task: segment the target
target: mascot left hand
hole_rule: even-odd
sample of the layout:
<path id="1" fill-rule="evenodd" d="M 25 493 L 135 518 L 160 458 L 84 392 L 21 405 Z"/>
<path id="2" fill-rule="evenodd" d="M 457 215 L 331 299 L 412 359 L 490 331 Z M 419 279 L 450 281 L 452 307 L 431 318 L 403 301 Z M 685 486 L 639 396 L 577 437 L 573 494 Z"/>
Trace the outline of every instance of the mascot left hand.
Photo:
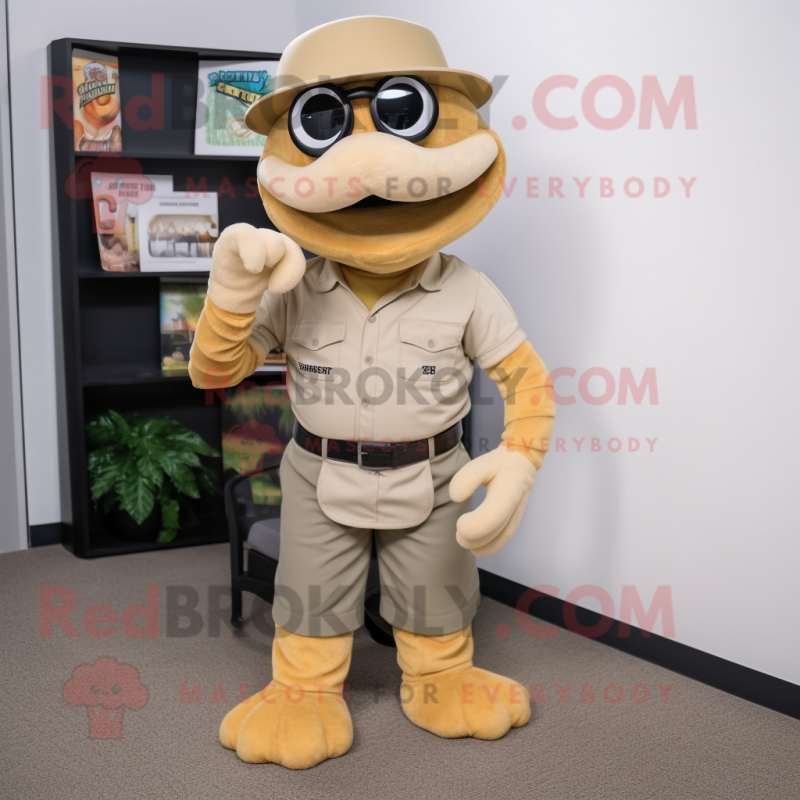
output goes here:
<path id="1" fill-rule="evenodd" d="M 494 554 L 507 543 L 516 531 L 523 514 L 537 471 L 533 464 L 522 454 L 502 446 L 469 462 L 456 473 L 450 482 L 450 496 L 454 502 L 464 502 L 482 485 L 487 487 L 486 497 L 477 509 L 461 516 L 457 523 L 456 539 L 461 546 L 480 556 Z"/>

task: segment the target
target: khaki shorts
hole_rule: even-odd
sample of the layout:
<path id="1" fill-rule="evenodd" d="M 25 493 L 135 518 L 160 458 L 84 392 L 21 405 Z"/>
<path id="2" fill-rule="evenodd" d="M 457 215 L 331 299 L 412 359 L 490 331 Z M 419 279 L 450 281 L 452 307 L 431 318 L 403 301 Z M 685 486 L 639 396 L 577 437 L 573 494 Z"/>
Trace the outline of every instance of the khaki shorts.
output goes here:
<path id="1" fill-rule="evenodd" d="M 456 543 L 456 520 L 470 509 L 470 501 L 455 503 L 449 498 L 449 482 L 456 471 L 470 460 L 462 444 L 430 461 L 435 499 L 430 517 L 415 527 L 393 530 L 374 530 L 344 526 L 326 517 L 317 500 L 317 480 L 322 467 L 322 457 L 302 450 L 293 440 L 288 446 L 281 462 L 280 475 L 282 492 L 280 556 L 277 570 L 273 614 L 275 623 L 292 632 L 308 636 L 328 636 L 353 631 L 364 623 L 364 598 L 374 535 L 378 557 L 381 589 L 380 615 L 394 627 L 421 634 L 438 635 L 459 631 L 471 623 L 480 601 L 478 574 L 474 555 Z M 380 473 L 371 477 L 381 481 Z"/>

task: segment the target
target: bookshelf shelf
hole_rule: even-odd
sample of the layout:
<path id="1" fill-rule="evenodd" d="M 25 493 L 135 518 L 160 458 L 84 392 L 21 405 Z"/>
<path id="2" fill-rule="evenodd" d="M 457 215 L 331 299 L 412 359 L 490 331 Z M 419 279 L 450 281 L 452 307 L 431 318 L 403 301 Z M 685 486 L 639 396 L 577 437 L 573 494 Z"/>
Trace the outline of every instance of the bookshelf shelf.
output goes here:
<path id="1" fill-rule="evenodd" d="M 179 151 L 170 152 L 124 151 L 120 153 L 89 152 L 73 154 L 76 160 L 85 158 L 96 159 L 107 159 L 111 161 L 124 159 L 147 160 L 173 160 L 228 161 L 254 163 L 258 161 L 259 155 L 225 156 L 188 153 Z"/>
<path id="2" fill-rule="evenodd" d="M 159 363 L 146 363 L 144 364 L 114 365 L 99 365 L 85 366 L 82 375 L 82 383 L 84 387 L 157 383 L 190 382 L 189 376 L 183 372 L 171 375 L 162 373 Z M 282 374 L 286 369 L 281 363 L 260 368 L 256 375 L 274 376 Z"/>
<path id="3" fill-rule="evenodd" d="M 222 497 L 207 496 L 196 502 L 197 527 L 181 532 L 170 545 L 117 539 L 106 518 L 95 509 L 90 500 L 87 471 L 86 424 L 111 408 L 125 415 L 136 413 L 171 416 L 219 449 L 222 433 L 221 399 L 216 394 L 196 390 L 187 375 L 162 375 L 160 364 L 159 288 L 161 283 L 207 283 L 209 272 L 104 272 L 100 266 L 89 179 L 94 163 L 98 171 L 173 175 L 174 191 L 197 191 L 198 186 L 219 194 L 219 229 L 239 221 L 271 228 L 254 183 L 257 155 L 225 156 L 193 154 L 198 60 L 242 61 L 280 59 L 280 54 L 189 48 L 63 38 L 48 45 L 49 73 L 53 77 L 54 95 L 51 135 L 52 189 L 56 204 L 57 238 L 55 273 L 58 379 L 59 447 L 62 507 L 62 544 L 76 555 L 85 558 L 226 541 L 228 537 Z M 162 125 L 131 125 L 129 115 L 123 112 L 122 131 L 124 153 L 75 152 L 72 126 L 56 108 L 64 100 L 58 93 L 71 91 L 73 48 L 108 54 L 118 58 L 122 99 L 138 96 L 153 97 L 154 75 L 164 81 Z M 251 378 L 258 383 L 283 382 L 284 366 L 275 365 Z M 223 485 L 221 459 L 212 459 L 210 465 Z"/>
<path id="4" fill-rule="evenodd" d="M 85 268 L 77 270 L 77 277 L 82 280 L 93 279 L 121 279 L 126 280 L 148 278 L 155 278 L 163 281 L 176 282 L 188 281 L 193 282 L 207 283 L 209 272 L 109 272 L 102 270 L 99 265 L 95 268 Z"/>
<path id="5" fill-rule="evenodd" d="M 178 537 L 169 544 L 158 545 L 158 549 L 167 549 L 225 542 L 228 538 L 225 517 L 207 518 L 204 528 L 200 531 Z M 117 538 L 110 534 L 101 534 L 96 537 L 91 556 L 95 557 L 143 552 L 154 549 L 153 544 L 148 542 L 134 542 Z"/>
<path id="6" fill-rule="evenodd" d="M 163 375 L 159 364 L 144 364 L 85 366 L 82 375 L 83 386 L 124 385 L 130 385 L 142 383 L 165 383 L 190 380 L 188 375 L 183 373 L 172 375 Z"/>

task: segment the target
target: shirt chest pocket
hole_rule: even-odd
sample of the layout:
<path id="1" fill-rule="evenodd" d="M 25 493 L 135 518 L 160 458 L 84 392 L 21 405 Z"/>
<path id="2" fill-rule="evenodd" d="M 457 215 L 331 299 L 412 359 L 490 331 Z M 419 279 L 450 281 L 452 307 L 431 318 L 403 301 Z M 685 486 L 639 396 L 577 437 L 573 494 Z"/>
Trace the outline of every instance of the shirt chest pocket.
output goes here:
<path id="1" fill-rule="evenodd" d="M 453 378 L 456 366 L 456 359 L 462 352 L 463 324 L 404 319 L 399 322 L 400 348 L 400 365 L 403 369 L 407 381 L 420 382 L 443 383 Z"/>
<path id="2" fill-rule="evenodd" d="M 308 320 L 296 324 L 291 337 L 295 345 L 297 366 L 300 374 L 312 380 L 330 381 L 334 380 L 339 369 L 340 347 L 345 335 L 345 323 Z"/>

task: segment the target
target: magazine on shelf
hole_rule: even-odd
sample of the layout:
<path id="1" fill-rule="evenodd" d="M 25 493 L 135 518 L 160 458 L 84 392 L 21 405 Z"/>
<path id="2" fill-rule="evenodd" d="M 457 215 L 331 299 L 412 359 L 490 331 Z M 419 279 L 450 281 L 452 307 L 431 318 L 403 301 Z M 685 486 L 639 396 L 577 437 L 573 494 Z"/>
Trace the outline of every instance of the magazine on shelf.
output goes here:
<path id="1" fill-rule="evenodd" d="M 199 87 L 197 105 L 195 135 L 195 153 L 210 155 L 260 155 L 266 137 L 251 131 L 244 122 L 245 113 L 252 102 L 272 91 L 278 61 L 229 62 L 217 61 L 200 61 L 198 69 Z"/>
<path id="2" fill-rule="evenodd" d="M 139 207 L 157 192 L 164 194 L 172 191 L 173 181 L 172 176 L 92 172 L 90 177 L 92 190 L 95 229 L 97 234 L 101 266 L 104 271 L 123 272 L 139 271 L 138 214 Z"/>
<path id="3" fill-rule="evenodd" d="M 211 266 L 213 250 L 219 235 L 218 208 L 218 198 L 214 192 L 193 197 L 185 194 L 162 194 L 155 192 L 152 197 L 138 207 L 138 237 L 140 256 L 140 267 L 142 272 L 164 272 L 209 271 Z"/>
<path id="4" fill-rule="evenodd" d="M 121 107 L 118 60 L 114 57 L 75 48 L 72 53 L 73 112 L 74 118 L 74 151 L 85 152 L 122 152 Z"/>
<path id="5" fill-rule="evenodd" d="M 189 355 L 197 324 L 205 303 L 207 287 L 203 285 L 190 283 L 170 283 L 162 282 L 160 286 L 160 328 L 162 373 L 167 374 L 184 374 L 188 371 Z"/>

